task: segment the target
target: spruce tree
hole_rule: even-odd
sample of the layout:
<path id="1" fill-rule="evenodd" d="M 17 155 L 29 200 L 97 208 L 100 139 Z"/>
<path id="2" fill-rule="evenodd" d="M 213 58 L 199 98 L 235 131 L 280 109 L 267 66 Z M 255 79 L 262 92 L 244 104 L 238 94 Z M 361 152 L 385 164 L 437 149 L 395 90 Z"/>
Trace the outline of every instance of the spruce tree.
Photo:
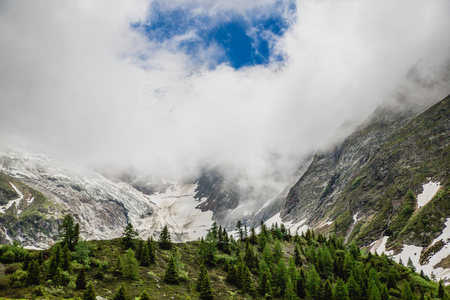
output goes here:
<path id="1" fill-rule="evenodd" d="M 261 277 L 259 283 L 259 293 L 266 298 L 268 298 L 272 296 L 273 295 L 271 285 L 269 278 L 269 272 L 268 270 L 264 270 L 264 271 L 260 277 Z"/>
<path id="2" fill-rule="evenodd" d="M 146 267 L 147 267 L 150 265 L 151 257 L 150 259 L 150 254 L 147 243 L 144 243 L 142 247 L 142 249 L 140 257 L 140 265 Z"/>
<path id="3" fill-rule="evenodd" d="M 134 251 L 130 248 L 128 250 L 122 258 L 121 261 L 121 270 L 124 276 L 130 279 L 134 280 L 138 278 L 139 274 L 138 272 L 139 268 L 139 264 L 135 257 L 135 255 Z"/>
<path id="4" fill-rule="evenodd" d="M 49 260 L 49 264 L 48 269 L 47 279 L 49 279 L 53 280 L 53 279 L 58 268 L 60 267 L 61 263 L 61 248 L 59 243 L 55 245 L 52 250 L 52 255 Z"/>
<path id="5" fill-rule="evenodd" d="M 297 295 L 302 299 L 306 297 L 306 276 L 303 268 L 301 268 L 299 274 L 299 276 L 297 280 L 296 291 L 297 289 Z"/>
<path id="6" fill-rule="evenodd" d="M 380 292 L 374 279 L 370 278 L 368 284 L 368 300 L 381 300 Z"/>
<path id="7" fill-rule="evenodd" d="M 294 285 L 291 279 L 289 278 L 286 285 L 286 288 L 283 299 L 286 300 L 297 300 L 299 299 L 294 289 Z"/>
<path id="8" fill-rule="evenodd" d="M 311 266 L 311 268 L 308 274 L 306 284 L 306 291 L 307 299 L 318 299 L 320 295 L 320 285 L 321 287 L 320 277 L 316 270 L 314 266 Z"/>
<path id="9" fill-rule="evenodd" d="M 244 233 L 242 227 L 242 223 L 239 219 L 236 223 L 236 227 L 235 230 L 237 231 L 239 240 L 242 241 L 244 240 Z"/>
<path id="10" fill-rule="evenodd" d="M 405 281 L 403 285 L 401 296 L 401 300 L 414 300 L 415 298 L 415 296 L 412 291 L 408 282 L 409 281 Z"/>
<path id="11" fill-rule="evenodd" d="M 27 273 L 26 284 L 29 285 L 37 285 L 39 284 L 40 274 L 40 268 L 37 260 L 32 260 L 29 264 L 29 265 Z"/>
<path id="12" fill-rule="evenodd" d="M 200 294 L 200 299 L 207 300 L 211 300 L 215 297 L 213 297 L 213 292 L 205 264 L 204 266 L 203 262 L 200 267 L 200 270 L 199 275 L 197 280 L 196 289 Z"/>
<path id="13" fill-rule="evenodd" d="M 299 246 L 297 245 L 295 245 L 294 252 L 294 260 L 296 265 L 300 267 L 302 266 L 302 262 L 300 254 Z"/>
<path id="14" fill-rule="evenodd" d="M 129 298 L 127 294 L 127 292 L 125 288 L 123 282 L 121 286 L 117 291 L 116 293 L 113 297 L 112 300 L 129 300 Z"/>
<path id="15" fill-rule="evenodd" d="M 86 281 L 86 273 L 85 268 L 82 268 L 79 272 L 75 282 L 76 284 L 76 288 L 79 289 L 83 289 L 83 291 L 86 287 L 87 282 Z"/>
<path id="16" fill-rule="evenodd" d="M 244 265 L 244 268 L 242 276 L 242 282 L 241 289 L 244 294 L 247 294 L 253 296 L 255 295 L 255 290 L 253 284 L 252 278 L 251 277 L 251 273 L 248 267 Z"/>
<path id="17" fill-rule="evenodd" d="M 73 251 L 74 251 L 79 239 L 79 225 L 75 223 L 72 215 L 68 214 L 64 217 L 64 218 L 61 224 L 58 229 L 59 229 L 60 237 L 62 238 L 61 243 L 63 245 L 67 244 L 72 252 Z"/>
<path id="18" fill-rule="evenodd" d="M 379 289 L 380 291 L 380 298 L 383 300 L 389 300 L 390 298 L 390 296 L 387 288 L 385 284 L 381 284 L 381 288 Z"/>
<path id="19" fill-rule="evenodd" d="M 360 287 L 352 275 L 348 280 L 346 285 L 348 290 L 350 299 L 353 300 L 359 300 L 361 296 L 361 289 Z"/>
<path id="20" fill-rule="evenodd" d="M 333 293 L 331 285 L 329 281 L 330 280 L 326 280 L 322 289 L 322 295 L 321 299 L 333 299 Z"/>
<path id="21" fill-rule="evenodd" d="M 137 231 L 135 231 L 133 226 L 131 223 L 127 223 L 127 225 L 124 230 L 122 237 L 122 243 L 125 249 L 133 248 L 133 239 L 137 237 L 138 235 Z"/>
<path id="22" fill-rule="evenodd" d="M 61 252 L 61 268 L 66 271 L 70 271 L 71 260 L 71 256 L 69 246 L 69 244 L 65 244 Z"/>
<path id="23" fill-rule="evenodd" d="M 285 293 L 286 288 L 288 279 L 287 269 L 284 260 L 280 259 L 277 265 L 277 269 L 275 279 L 275 292 L 276 296 L 283 297 Z"/>
<path id="24" fill-rule="evenodd" d="M 87 285 L 87 286 L 83 293 L 83 300 L 96 300 L 96 295 L 94 291 L 93 286 L 91 282 L 90 281 Z"/>
<path id="25" fill-rule="evenodd" d="M 139 300 L 150 300 L 150 298 L 147 292 L 146 291 L 145 289 L 140 296 Z"/>
<path id="26" fill-rule="evenodd" d="M 253 247 L 248 240 L 246 243 L 244 258 L 244 262 L 245 261 L 250 270 L 256 270 L 258 267 L 258 258 L 255 253 Z"/>
<path id="27" fill-rule="evenodd" d="M 409 268 L 414 272 L 416 271 L 416 269 L 410 257 L 409 259 L 408 257 L 407 266 Z"/>
<path id="28" fill-rule="evenodd" d="M 28 250 L 25 255 L 24 260 L 22 265 L 22 269 L 23 271 L 27 271 L 29 267 L 30 263 L 30 256 L 28 252 Z"/>
<path id="29" fill-rule="evenodd" d="M 167 267 L 165 273 L 164 280 L 166 283 L 173 284 L 179 284 L 178 273 L 177 269 L 176 268 L 174 259 L 173 254 L 172 254 L 169 259 Z"/>
<path id="30" fill-rule="evenodd" d="M 160 249 L 166 250 L 170 250 L 172 247 L 171 237 L 168 228 L 166 224 L 163 228 L 159 237 L 159 245 Z"/>
<path id="31" fill-rule="evenodd" d="M 155 251 L 156 251 L 154 243 L 153 238 L 151 238 L 147 240 L 147 247 L 149 251 L 149 259 L 151 264 L 155 264 L 156 260 L 156 255 Z"/>
<path id="32" fill-rule="evenodd" d="M 439 283 L 438 292 L 438 296 L 440 299 L 444 299 L 445 297 L 445 291 L 442 280 L 440 280 Z"/>
<path id="33" fill-rule="evenodd" d="M 340 278 L 338 278 L 335 285 L 334 292 L 334 299 L 337 300 L 349 300 L 349 294 L 343 280 Z"/>

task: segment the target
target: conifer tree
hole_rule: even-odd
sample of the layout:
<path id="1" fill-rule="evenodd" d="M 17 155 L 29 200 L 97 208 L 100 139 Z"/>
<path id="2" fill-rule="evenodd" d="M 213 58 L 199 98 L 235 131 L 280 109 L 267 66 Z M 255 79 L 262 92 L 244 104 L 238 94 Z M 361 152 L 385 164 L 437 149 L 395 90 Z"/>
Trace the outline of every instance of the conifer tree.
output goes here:
<path id="1" fill-rule="evenodd" d="M 242 223 L 239 219 L 236 223 L 236 228 L 235 228 L 238 234 L 238 237 L 240 241 L 243 241 L 244 239 L 244 233 L 242 227 Z"/>
<path id="2" fill-rule="evenodd" d="M 301 267 L 302 265 L 302 261 L 301 259 L 299 246 L 296 243 L 294 250 L 294 261 L 297 266 Z"/>
<path id="3" fill-rule="evenodd" d="M 312 265 L 307 277 L 306 286 L 306 293 L 307 299 L 318 299 L 320 295 L 320 285 L 321 287 L 320 277 L 315 268 L 314 265 Z"/>
<path id="4" fill-rule="evenodd" d="M 244 294 L 247 294 L 253 296 L 255 295 L 255 290 L 253 284 L 252 278 L 251 277 L 251 273 L 248 267 L 244 265 L 242 277 L 241 281 L 242 279 L 241 289 Z"/>
<path id="5" fill-rule="evenodd" d="M 154 242 L 152 236 L 151 238 L 147 240 L 147 247 L 149 251 L 149 259 L 151 264 L 155 264 L 156 260 L 156 255 L 155 251 L 156 251 Z"/>
<path id="6" fill-rule="evenodd" d="M 135 230 L 134 230 L 132 223 L 127 223 L 127 225 L 124 230 L 122 237 L 122 243 L 124 247 L 124 249 L 134 248 L 133 241 L 138 235 L 137 231 Z"/>
<path id="7" fill-rule="evenodd" d="M 296 291 L 297 289 L 297 295 L 302 299 L 306 297 L 306 275 L 303 268 L 301 268 L 299 274 L 299 276 L 297 280 Z"/>
<path id="8" fill-rule="evenodd" d="M 264 270 L 261 276 L 260 275 L 259 287 L 259 291 L 260 295 L 264 296 L 265 298 L 269 298 L 273 295 L 271 285 L 269 278 L 269 274 L 270 274 L 269 270 Z"/>
<path id="9" fill-rule="evenodd" d="M 375 281 L 373 278 L 370 278 L 368 284 L 368 293 L 367 291 L 368 296 L 368 300 L 381 300 L 381 298 L 379 290 Z"/>
<path id="10" fill-rule="evenodd" d="M 361 289 L 360 287 L 352 275 L 348 280 L 346 285 L 348 290 L 350 299 L 353 300 L 357 300 L 361 299 Z"/>
<path id="11" fill-rule="evenodd" d="M 83 289 L 83 291 L 86 287 L 87 282 L 86 281 L 86 273 L 85 268 L 82 268 L 79 272 L 75 282 L 76 284 L 76 288 L 79 289 Z"/>
<path id="12" fill-rule="evenodd" d="M 199 275 L 197 279 L 196 288 L 197 291 L 200 292 L 200 299 L 207 300 L 211 300 L 215 297 L 213 297 L 213 292 L 209 278 L 205 265 L 202 263 L 200 267 L 200 270 Z"/>
<path id="13" fill-rule="evenodd" d="M 278 239 L 275 243 L 273 251 L 273 257 L 274 263 L 278 263 L 279 261 L 283 256 L 282 246 L 279 240 Z"/>
<path id="14" fill-rule="evenodd" d="M 321 299 L 333 299 L 333 293 L 331 285 L 329 281 L 330 280 L 326 280 L 324 284 L 321 293 L 322 291 L 322 295 Z"/>
<path id="15" fill-rule="evenodd" d="M 383 300 L 389 300 L 390 298 L 390 296 L 387 288 L 385 284 L 381 284 L 381 288 L 379 289 L 380 291 L 380 298 Z"/>
<path id="16" fill-rule="evenodd" d="M 278 296 L 283 297 L 285 293 L 286 288 L 288 279 L 287 269 L 284 260 L 280 259 L 277 265 L 276 276 L 274 277 L 275 279 L 275 292 L 276 296 Z"/>
<path id="17" fill-rule="evenodd" d="M 334 299 L 337 300 L 349 300 L 349 295 L 346 287 L 343 280 L 340 278 L 338 278 L 334 289 Z"/>
<path id="18" fill-rule="evenodd" d="M 150 254 L 147 243 L 144 243 L 142 247 L 142 249 L 140 257 L 140 264 L 141 266 L 148 267 L 150 264 L 150 259 L 151 261 Z"/>
<path id="19" fill-rule="evenodd" d="M 44 262 L 43 251 L 40 251 L 38 257 L 38 262 L 39 266 L 42 266 Z"/>
<path id="20" fill-rule="evenodd" d="M 353 257 L 355 259 L 353 260 L 358 260 L 360 257 L 361 253 L 359 249 L 354 241 L 352 241 L 349 246 L 349 251 Z"/>
<path id="21" fill-rule="evenodd" d="M 86 287 L 86 290 L 84 290 L 83 295 L 83 300 L 96 300 L 96 295 L 94 291 L 93 286 L 91 282 L 89 282 Z"/>
<path id="22" fill-rule="evenodd" d="M 34 259 L 29 264 L 29 266 L 27 272 L 26 284 L 29 285 L 37 285 L 39 284 L 40 274 L 40 268 L 38 264 L 38 261 Z"/>
<path id="23" fill-rule="evenodd" d="M 251 271 L 252 270 L 257 270 L 259 262 L 258 263 L 258 258 L 254 251 L 253 246 L 249 243 L 251 242 L 247 241 L 246 244 L 244 256 L 244 260 Z"/>
<path id="24" fill-rule="evenodd" d="M 150 298 L 146 290 L 144 290 L 140 296 L 139 300 L 150 300 Z"/>
<path id="25" fill-rule="evenodd" d="M 201 240 L 199 252 L 200 257 L 205 264 L 209 266 L 215 266 L 216 263 L 215 258 L 217 251 L 217 246 L 216 241 L 213 236 L 212 234 L 208 234 L 206 240 L 202 238 Z"/>
<path id="26" fill-rule="evenodd" d="M 79 224 L 75 224 L 74 220 L 72 215 L 68 214 L 64 217 L 64 218 L 61 224 L 58 229 L 59 229 L 60 237 L 62 238 L 61 243 L 63 245 L 68 244 L 70 250 L 73 251 L 75 250 L 75 247 L 78 242 L 79 238 Z"/>
<path id="27" fill-rule="evenodd" d="M 160 249 L 166 250 L 170 250 L 172 247 L 171 237 L 168 228 L 166 224 L 163 228 L 159 237 L 159 245 Z"/>
<path id="28" fill-rule="evenodd" d="M 112 299 L 115 300 L 129 300 L 129 298 L 127 294 L 127 292 L 125 288 L 123 282 L 121 286 L 117 291 L 115 295 L 114 295 Z"/>
<path id="29" fill-rule="evenodd" d="M 415 296 L 412 291 L 408 282 L 409 281 L 405 281 L 403 285 L 401 296 L 401 300 L 412 300 L 416 299 Z"/>
<path id="30" fill-rule="evenodd" d="M 410 268 L 414 273 L 416 270 L 416 269 L 410 257 L 409 256 L 407 263 L 407 267 Z"/>
<path id="31" fill-rule="evenodd" d="M 169 259 L 167 267 L 165 273 L 164 280 L 166 283 L 173 284 L 179 284 L 178 273 L 175 263 L 173 253 L 172 253 Z"/>
<path id="32" fill-rule="evenodd" d="M 441 299 L 445 299 L 445 291 L 442 280 L 439 281 L 438 293 L 438 297 Z"/>
<path id="33" fill-rule="evenodd" d="M 26 252 L 22 266 L 22 270 L 25 271 L 27 271 L 29 267 L 30 261 L 30 256 L 28 252 Z"/>
<path id="34" fill-rule="evenodd" d="M 54 285 L 58 286 L 60 285 L 64 285 L 63 277 L 61 268 L 59 267 L 58 267 L 55 272 L 53 278 L 52 276 L 52 281 Z"/>
<path id="35" fill-rule="evenodd" d="M 62 270 L 69 271 L 70 271 L 71 260 L 71 256 L 69 246 L 69 244 L 65 244 L 61 251 L 61 266 Z"/>
<path id="36" fill-rule="evenodd" d="M 53 279 L 58 268 L 60 267 L 61 263 L 61 248 L 59 243 L 57 243 L 52 250 L 52 255 L 49 260 L 49 265 L 48 270 L 47 279 Z"/>
<path id="37" fill-rule="evenodd" d="M 289 278 L 286 285 L 286 288 L 283 299 L 286 300 L 297 300 L 299 299 L 294 289 L 294 285 L 291 279 Z"/>
<path id="38" fill-rule="evenodd" d="M 228 234 L 224 228 L 223 230 L 223 234 L 222 236 L 223 240 L 222 251 L 225 253 L 230 254 L 230 240 Z"/>
<path id="39" fill-rule="evenodd" d="M 228 273 L 226 279 L 227 282 L 231 284 L 236 285 L 238 281 L 237 267 L 236 264 L 232 264 L 228 269 Z"/>
<path id="40" fill-rule="evenodd" d="M 136 258 L 140 263 L 141 260 L 141 256 L 143 248 L 144 242 L 144 241 L 139 239 L 137 248 L 135 252 Z"/>
<path id="41" fill-rule="evenodd" d="M 217 241 L 218 238 L 218 232 L 219 234 L 217 223 L 214 221 L 210 230 L 210 232 Z"/>
<path id="42" fill-rule="evenodd" d="M 249 241 L 252 245 L 256 245 L 258 242 L 258 240 L 255 229 L 254 227 L 251 227 L 251 231 L 249 239 Z"/>
<path id="43" fill-rule="evenodd" d="M 135 257 L 135 255 L 134 251 L 130 248 L 129 248 L 121 260 L 121 270 L 124 276 L 126 277 L 134 280 L 138 278 L 138 270 L 139 264 Z"/>

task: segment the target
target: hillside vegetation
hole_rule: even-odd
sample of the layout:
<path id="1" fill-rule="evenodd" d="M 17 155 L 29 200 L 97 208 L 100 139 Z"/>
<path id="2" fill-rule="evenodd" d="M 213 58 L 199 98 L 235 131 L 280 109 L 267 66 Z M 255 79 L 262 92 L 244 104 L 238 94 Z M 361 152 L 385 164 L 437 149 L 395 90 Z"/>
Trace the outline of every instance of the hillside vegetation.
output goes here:
<path id="1" fill-rule="evenodd" d="M 342 239 L 335 236 L 326 237 L 309 230 L 305 234 L 292 236 L 283 225 L 267 228 L 263 223 L 258 235 L 253 228 L 249 231 L 238 222 L 236 240 L 220 227 L 213 225 L 205 239 L 199 241 L 177 244 L 172 243 L 166 226 L 162 231 L 158 241 L 138 239 L 131 223 L 124 230 L 123 238 L 111 240 L 93 241 L 79 241 L 79 227 L 68 214 L 60 227 L 61 241 L 49 249 L 41 251 L 23 249 L 19 244 L 0 246 L 0 296 L 9 299 L 95 299 L 95 295 L 110 299 L 350 299 L 446 299 L 448 292 L 442 283 L 436 283 L 425 275 L 414 272 L 414 267 L 409 263 L 405 266 L 395 263 L 385 255 L 380 256 L 362 252 L 355 244 L 345 245 Z"/>

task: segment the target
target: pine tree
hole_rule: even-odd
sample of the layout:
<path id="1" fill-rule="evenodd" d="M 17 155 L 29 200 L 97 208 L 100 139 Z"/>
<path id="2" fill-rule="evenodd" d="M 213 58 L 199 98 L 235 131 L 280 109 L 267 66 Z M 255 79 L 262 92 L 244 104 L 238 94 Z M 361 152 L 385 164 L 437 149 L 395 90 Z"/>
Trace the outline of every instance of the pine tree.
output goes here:
<path id="1" fill-rule="evenodd" d="M 207 300 L 211 300 L 215 297 L 213 297 L 213 292 L 205 264 L 204 266 L 203 262 L 200 267 L 200 270 L 199 275 L 197 280 L 196 289 L 200 294 L 200 299 Z"/>
<path id="2" fill-rule="evenodd" d="M 311 268 L 308 274 L 306 284 L 306 293 L 307 299 L 318 299 L 320 295 L 320 285 L 321 287 L 320 277 L 316 270 L 314 266 L 311 266 Z"/>
<path id="3" fill-rule="evenodd" d="M 283 260 L 281 259 L 280 259 L 277 265 L 277 269 L 275 279 L 275 292 L 276 296 L 280 296 L 280 297 L 284 296 L 287 284 L 288 278 L 287 269 L 285 264 Z"/>
<path id="4" fill-rule="evenodd" d="M 255 295 L 255 290 L 253 284 L 252 278 L 251 277 L 251 273 L 248 267 L 244 265 L 244 268 L 242 276 L 242 285 L 241 289 L 244 294 L 247 294 L 252 296 Z"/>
<path id="5" fill-rule="evenodd" d="M 346 286 L 347 284 L 347 289 L 349 293 L 349 296 L 351 300 L 359 300 L 361 296 L 361 289 L 360 287 L 352 275 L 348 280 Z"/>
<path id="6" fill-rule="evenodd" d="M 68 245 L 70 250 L 73 251 L 75 250 L 75 247 L 78 242 L 79 238 L 79 225 L 75 223 L 72 215 L 68 214 L 64 217 L 64 218 L 61 224 L 58 229 L 59 229 L 60 236 L 62 239 L 61 244 L 63 245 L 67 244 Z"/>
<path id="7" fill-rule="evenodd" d="M 79 272 L 75 282 L 76 284 L 76 288 L 84 290 L 86 287 L 87 282 L 86 281 L 86 272 L 84 268 L 82 268 Z"/>
<path id="8" fill-rule="evenodd" d="M 150 264 L 150 259 L 151 261 L 150 254 L 147 243 L 144 243 L 142 247 L 142 249 L 140 257 L 140 264 L 141 266 L 148 267 Z"/>
<path id="9" fill-rule="evenodd" d="M 39 285 L 40 273 L 40 268 L 37 260 L 32 260 L 29 264 L 26 281 L 27 285 Z"/>
<path id="10" fill-rule="evenodd" d="M 166 250 L 170 250 L 172 247 L 171 237 L 168 228 L 166 224 L 163 228 L 159 237 L 159 245 L 160 249 Z"/>
<path id="11" fill-rule="evenodd" d="M 268 270 L 264 270 L 263 274 L 262 272 L 261 278 L 259 282 L 259 293 L 263 296 L 267 298 L 271 297 L 273 295 L 271 285 L 268 274 L 270 274 Z"/>
<path id="12" fill-rule="evenodd" d="M 299 299 L 294 289 L 294 285 L 291 279 L 289 278 L 287 282 L 286 288 L 285 292 L 284 297 L 283 299 L 288 300 L 297 300 Z"/>
<path id="13" fill-rule="evenodd" d="M 139 264 L 135 257 L 135 255 L 134 251 L 130 248 L 128 250 L 122 258 L 121 261 L 121 270 L 124 276 L 128 278 L 133 280 L 137 279 L 139 275 L 138 272 Z"/>
<path id="14" fill-rule="evenodd" d="M 70 271 L 71 260 L 71 256 L 69 246 L 69 244 L 65 244 L 61 252 L 61 268 L 66 271 Z"/>
<path id="15" fill-rule="evenodd" d="M 137 237 L 138 235 L 137 231 L 135 231 L 133 226 L 131 223 L 127 223 L 127 225 L 124 230 L 122 237 L 122 243 L 125 249 L 133 248 L 133 239 Z"/>
<path id="16" fill-rule="evenodd" d="M 151 238 L 147 240 L 147 247 L 149 251 L 149 259 L 151 264 L 155 264 L 156 260 L 156 255 L 155 250 L 156 252 L 155 245 L 153 239 L 154 238 Z"/>
<path id="17" fill-rule="evenodd" d="M 146 291 L 145 289 L 140 296 L 139 300 L 150 300 L 150 298 L 147 292 Z"/>
<path id="18" fill-rule="evenodd" d="M 331 285 L 329 281 L 330 280 L 326 280 L 322 289 L 322 295 L 321 299 L 325 299 L 323 300 L 329 299 L 333 299 L 333 293 Z"/>
<path id="19" fill-rule="evenodd" d="M 401 300 L 414 300 L 415 298 L 415 296 L 412 291 L 408 282 L 406 281 L 405 281 L 403 286 L 401 296 Z"/>
<path id="20" fill-rule="evenodd" d="M 113 297 L 112 300 L 129 300 L 129 298 L 127 294 L 127 292 L 125 288 L 123 282 L 121 286 L 117 291 L 116 293 Z"/>
<path id="21" fill-rule="evenodd" d="M 94 291 L 93 286 L 91 282 L 90 281 L 87 285 L 86 290 L 84 290 L 83 295 L 83 300 L 96 300 L 96 295 Z"/>
<path id="22" fill-rule="evenodd" d="M 164 279 L 165 282 L 171 284 L 179 284 L 178 273 L 178 272 L 176 268 L 174 259 L 173 255 L 173 253 L 169 259 L 165 274 Z"/>
<path id="23" fill-rule="evenodd" d="M 438 296 L 440 299 L 444 299 L 445 297 L 445 291 L 442 280 L 440 280 L 439 283 L 438 292 Z"/>
<path id="24" fill-rule="evenodd" d="M 334 289 L 334 299 L 337 300 L 349 300 L 349 294 L 343 280 L 340 278 L 338 278 Z"/>

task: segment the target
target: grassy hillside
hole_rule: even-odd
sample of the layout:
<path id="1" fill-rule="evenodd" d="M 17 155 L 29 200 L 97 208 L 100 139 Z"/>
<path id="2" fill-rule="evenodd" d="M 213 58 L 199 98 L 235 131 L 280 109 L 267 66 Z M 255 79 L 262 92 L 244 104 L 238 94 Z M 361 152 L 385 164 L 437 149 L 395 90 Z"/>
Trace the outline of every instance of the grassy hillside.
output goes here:
<path id="1" fill-rule="evenodd" d="M 0 297 L 7 299 L 47 299 L 78 298 L 89 299 L 85 287 L 80 288 L 84 272 L 87 282 L 91 282 L 96 295 L 109 299 L 138 299 L 145 289 L 150 299 L 332 299 L 415 299 L 440 299 L 447 296 L 445 288 L 427 277 L 416 273 L 410 268 L 397 264 L 384 255 L 380 256 L 362 253 L 355 244 L 344 246 L 343 240 L 332 236 L 328 238 L 310 231 L 300 236 L 291 236 L 282 226 L 269 228 L 263 227 L 260 234 L 242 233 L 242 240 L 236 241 L 220 228 L 213 227 L 205 240 L 179 244 L 161 243 L 136 239 L 120 239 L 100 241 L 78 241 L 71 252 L 69 242 L 56 244 L 50 249 L 42 251 L 25 250 L 18 245 L 5 245 L 0 248 Z M 199 276 L 203 266 L 207 267 L 206 276 L 201 277 L 202 283 L 198 284 Z M 126 298 L 117 297 L 122 284 L 126 291 Z"/>

